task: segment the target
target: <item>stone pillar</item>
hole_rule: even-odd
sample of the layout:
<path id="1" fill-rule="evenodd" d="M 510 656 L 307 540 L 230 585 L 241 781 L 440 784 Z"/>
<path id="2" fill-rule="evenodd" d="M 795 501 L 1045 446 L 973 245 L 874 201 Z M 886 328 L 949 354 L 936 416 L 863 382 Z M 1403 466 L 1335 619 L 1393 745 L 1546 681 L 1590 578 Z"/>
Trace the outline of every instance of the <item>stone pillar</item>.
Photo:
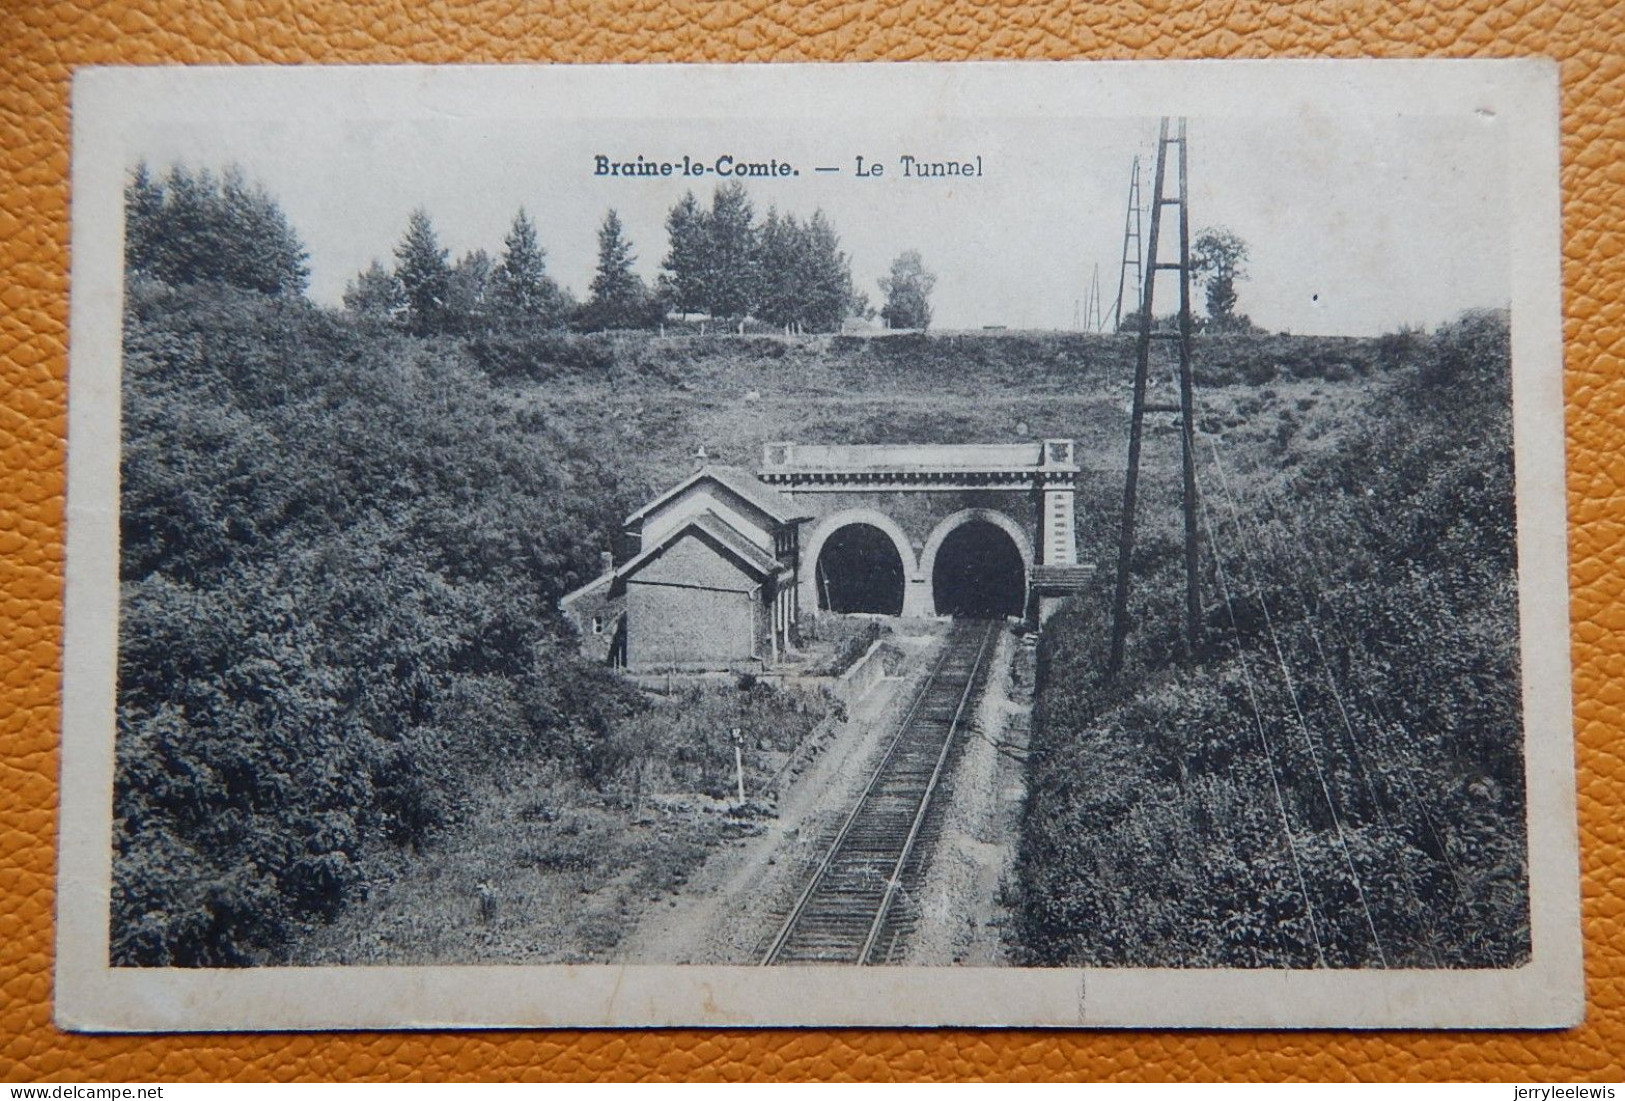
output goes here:
<path id="1" fill-rule="evenodd" d="M 1041 467 L 1042 491 L 1039 561 L 1046 565 L 1074 565 L 1077 561 L 1074 508 L 1075 504 L 1077 467 L 1074 455 L 1073 440 L 1045 440 Z"/>
<path id="2" fill-rule="evenodd" d="M 930 617 L 936 614 L 931 584 L 931 579 L 915 571 L 906 577 L 902 613 L 903 617 Z"/>
<path id="3" fill-rule="evenodd" d="M 1043 495 L 1043 525 L 1041 559 L 1046 565 L 1071 565 L 1077 563 L 1074 514 L 1075 488 L 1071 482 L 1046 485 Z"/>

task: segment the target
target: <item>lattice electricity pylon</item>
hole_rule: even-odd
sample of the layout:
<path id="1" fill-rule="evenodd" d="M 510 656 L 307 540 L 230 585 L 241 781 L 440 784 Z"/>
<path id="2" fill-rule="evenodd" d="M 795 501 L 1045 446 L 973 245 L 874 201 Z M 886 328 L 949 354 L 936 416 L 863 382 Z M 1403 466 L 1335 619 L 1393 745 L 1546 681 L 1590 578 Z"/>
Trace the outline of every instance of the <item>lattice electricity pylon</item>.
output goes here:
<path id="1" fill-rule="evenodd" d="M 1191 268 L 1188 205 L 1188 148 L 1185 118 L 1178 119 L 1177 136 L 1169 138 L 1170 120 L 1164 117 L 1160 124 L 1143 294 L 1140 307 L 1128 461 L 1120 538 L 1109 667 L 1114 676 L 1122 667 L 1128 625 L 1127 612 L 1131 562 L 1135 540 L 1135 514 L 1145 413 L 1179 413 L 1183 476 L 1182 501 L 1185 540 L 1186 596 L 1185 654 L 1188 658 L 1197 648 L 1201 624 L 1196 507 L 1193 389 L 1191 365 Z M 1155 339 L 1177 342 L 1179 365 L 1179 404 L 1173 405 L 1148 404 L 1146 397 L 1151 345 Z M 1178 271 L 1180 302 L 1177 331 L 1156 331 L 1154 308 L 1156 277 L 1162 271 Z M 1178 262 L 1161 262 L 1159 252 L 1163 207 L 1178 207 Z M 1177 197 L 1165 195 L 1168 148 L 1178 149 Z"/>
<path id="2" fill-rule="evenodd" d="M 1128 271 L 1132 266 L 1135 272 L 1132 293 L 1134 302 L 1143 296 L 1142 235 L 1142 207 L 1140 159 L 1137 154 L 1134 159 L 1125 218 L 1124 240 L 1118 289 L 1113 311 L 1113 332 L 1119 331 L 1121 326 L 1122 305 L 1128 284 Z"/>

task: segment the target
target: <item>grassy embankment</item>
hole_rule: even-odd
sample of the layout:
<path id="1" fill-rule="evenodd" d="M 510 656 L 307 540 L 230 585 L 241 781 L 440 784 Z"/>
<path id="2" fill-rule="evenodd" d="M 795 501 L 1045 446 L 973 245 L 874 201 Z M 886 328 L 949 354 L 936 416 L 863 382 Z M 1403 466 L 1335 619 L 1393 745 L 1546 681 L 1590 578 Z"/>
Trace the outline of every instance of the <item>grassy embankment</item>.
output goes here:
<path id="1" fill-rule="evenodd" d="M 1105 675 L 1110 577 L 1057 618 L 1045 637 L 1019 880 L 1020 936 L 1028 962 L 1047 965 L 1496 967 L 1519 964 L 1529 952 L 1507 333 L 1504 317 L 1480 316 L 1433 334 L 1382 341 L 1379 373 L 1335 403 L 1308 394 L 1282 406 L 1283 388 L 1209 390 L 1201 468 L 1206 522 L 1204 642 L 1190 663 L 1180 656 L 1182 574 L 1174 487 L 1166 477 L 1151 486 L 1138 556 L 1129 666 L 1115 683 Z"/>
<path id="2" fill-rule="evenodd" d="M 692 685 L 621 722 L 603 747 L 615 780 L 596 790 L 549 761 L 532 761 L 486 775 L 470 790 L 466 815 L 422 853 L 397 856 L 374 897 L 355 905 L 294 949 L 297 963 L 564 963 L 609 961 L 641 912 L 676 893 L 716 848 L 761 833 L 763 817 L 773 814 L 775 779 L 794 751 L 832 716 L 829 699 L 820 693 L 769 686 Z M 747 802 L 737 804 L 730 729 L 741 729 Z"/>
<path id="3" fill-rule="evenodd" d="M 515 407 L 567 428 L 584 449 L 614 457 L 631 496 L 651 494 L 691 467 L 698 446 L 715 460 L 753 468 L 760 463 L 763 443 L 1002 442 L 1049 437 L 1076 437 L 1087 491 L 1091 473 L 1109 484 L 1101 500 L 1120 494 L 1134 341 L 1130 336 L 1013 332 L 852 337 L 654 337 L 643 333 L 605 338 L 543 336 L 527 342 L 477 344 L 473 352 Z M 1273 433 L 1281 421 L 1307 421 L 1296 401 L 1350 392 L 1377 368 L 1377 342 L 1355 338 L 1260 336 L 1199 338 L 1198 382 L 1216 388 L 1210 399 L 1227 414 L 1239 402 Z"/>

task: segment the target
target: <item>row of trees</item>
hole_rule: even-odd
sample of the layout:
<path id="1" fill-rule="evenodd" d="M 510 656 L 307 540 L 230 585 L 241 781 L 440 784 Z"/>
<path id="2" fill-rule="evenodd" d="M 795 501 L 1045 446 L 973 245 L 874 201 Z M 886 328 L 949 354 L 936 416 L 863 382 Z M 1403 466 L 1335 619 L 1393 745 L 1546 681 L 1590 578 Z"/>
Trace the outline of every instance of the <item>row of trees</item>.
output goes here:
<path id="1" fill-rule="evenodd" d="M 424 209 L 413 211 L 390 268 L 377 261 L 351 281 L 344 295 L 344 306 L 357 316 L 401 321 L 412 333 L 473 333 L 498 328 L 551 328 L 567 325 L 590 330 L 655 327 L 669 314 L 702 315 L 727 323 L 754 322 L 800 332 L 837 330 L 849 316 L 873 317 L 873 306 L 853 286 L 849 259 L 832 224 L 820 209 L 806 219 L 772 208 L 759 220 L 742 183 L 719 186 L 707 208 L 689 191 L 667 215 L 668 249 L 653 287 L 635 271 L 637 253 L 616 210 L 610 208 L 599 228 L 597 265 L 583 304 L 549 276 L 534 222 L 522 208 L 516 216 L 498 260 L 477 249 L 452 262 Z M 935 282 L 916 251 L 902 253 L 880 285 L 887 301 L 881 313 L 892 327 L 923 328 L 930 323 L 929 297 Z"/>
<path id="2" fill-rule="evenodd" d="M 394 253 L 395 267 L 389 270 L 376 260 L 350 283 L 342 298 L 347 309 L 358 316 L 377 320 L 400 319 L 413 334 L 476 332 L 494 326 L 529 325 L 551 326 L 564 323 L 575 311 L 575 301 L 546 273 L 546 254 L 538 239 L 534 222 L 521 207 L 506 237 L 501 257 L 494 262 L 483 249 L 471 251 L 453 263 L 440 242 L 427 212 L 419 208 L 410 215 L 407 228 Z"/>
<path id="3" fill-rule="evenodd" d="M 608 211 L 599 230 L 598 263 L 584 305 L 550 277 L 535 221 L 520 208 L 496 260 L 479 248 L 452 262 L 424 209 L 413 211 L 390 268 L 376 260 L 349 283 L 343 298 L 346 308 L 360 317 L 401 321 L 414 334 L 482 332 L 494 327 L 558 327 L 569 324 L 588 329 L 653 327 L 670 311 L 736 321 L 747 318 L 798 331 L 835 331 L 848 316 L 875 316 L 866 296 L 855 290 L 839 236 L 821 209 L 805 220 L 772 209 L 759 221 L 744 186 L 736 181 L 716 189 L 708 209 L 689 191 L 667 214 L 668 249 L 652 289 L 635 271 L 636 253 L 615 210 Z M 233 166 L 221 174 L 175 166 L 159 179 L 142 163 L 127 187 L 126 270 L 174 285 L 219 282 L 267 293 L 302 295 L 309 283 L 308 256 L 277 203 Z M 1225 227 L 1210 227 L 1198 233 L 1192 248 L 1193 273 L 1205 292 L 1207 329 L 1227 331 L 1251 329 L 1250 321 L 1235 310 L 1249 252 L 1246 242 Z M 937 280 L 915 250 L 899 255 L 879 284 L 884 303 L 878 313 L 891 328 L 925 329 L 932 320 L 930 297 Z"/>
<path id="4" fill-rule="evenodd" d="M 689 191 L 667 214 L 668 249 L 653 287 L 635 272 L 637 255 L 616 210 L 608 210 L 598 232 L 598 261 L 584 304 L 551 277 L 535 222 L 523 208 L 517 212 L 497 258 L 478 248 L 452 260 L 425 209 L 413 211 L 389 267 L 377 260 L 350 281 L 343 296 L 344 307 L 357 317 L 402 324 L 412 334 L 472 334 L 496 329 L 577 327 L 591 330 L 654 327 L 669 313 L 702 314 L 730 324 L 748 320 L 796 331 L 834 331 L 850 316 L 872 317 L 876 311 L 853 285 L 849 260 L 835 229 L 821 209 L 805 219 L 771 208 L 759 219 L 743 185 L 736 181 L 716 189 L 708 208 Z M 158 178 L 142 163 L 126 188 L 126 271 L 177 286 L 216 282 L 270 294 L 303 296 L 309 281 L 308 255 L 276 201 L 233 166 L 221 174 L 175 166 Z M 935 279 L 912 249 L 898 257 L 880 286 L 885 301 L 880 313 L 893 328 L 927 328 L 931 319 L 929 300 Z"/>
<path id="5" fill-rule="evenodd" d="M 1286 447 L 1303 407 L 1268 390 L 1207 430 L 1226 459 L 1202 457 L 1211 510 L 1204 639 L 1193 658 L 1182 653 L 1179 542 L 1172 480 L 1155 484 L 1130 607 L 1129 663 L 1115 679 L 1103 673 L 1110 591 L 1084 592 L 1045 625 L 1017 879 L 1017 936 L 1030 966 L 1503 968 L 1522 964 L 1530 953 L 1508 315 L 1473 313 L 1430 334 L 1411 332 L 1367 348 L 1383 357 L 1385 371 L 1315 410 L 1313 446 Z"/>
<path id="6" fill-rule="evenodd" d="M 925 268 L 920 252 L 908 249 L 894 261 L 887 275 L 880 280 L 880 286 L 885 298 L 885 303 L 880 312 L 888 327 L 896 329 L 927 329 L 933 319 L 929 300 L 936 283 L 936 276 Z"/>

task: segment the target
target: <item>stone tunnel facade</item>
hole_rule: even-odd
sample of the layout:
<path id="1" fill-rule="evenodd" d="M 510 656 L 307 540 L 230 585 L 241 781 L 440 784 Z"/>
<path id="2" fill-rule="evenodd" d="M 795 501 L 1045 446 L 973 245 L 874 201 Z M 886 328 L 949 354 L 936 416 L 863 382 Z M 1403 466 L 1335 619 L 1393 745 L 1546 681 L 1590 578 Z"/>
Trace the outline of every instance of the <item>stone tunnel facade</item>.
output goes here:
<path id="1" fill-rule="evenodd" d="M 934 587 L 941 552 L 958 530 L 972 524 L 989 525 L 1007 535 L 1021 561 L 1028 613 L 1041 616 L 1048 603 L 1081 585 L 1091 569 L 1076 562 L 1075 507 L 1077 469 L 1072 440 L 1046 440 L 1041 442 L 991 445 L 817 445 L 774 443 L 766 446 L 759 478 L 813 517 L 803 532 L 798 583 L 802 609 L 819 609 L 819 560 L 830 538 L 855 524 L 881 531 L 896 550 L 903 572 L 902 614 L 909 617 L 939 615 Z"/>

